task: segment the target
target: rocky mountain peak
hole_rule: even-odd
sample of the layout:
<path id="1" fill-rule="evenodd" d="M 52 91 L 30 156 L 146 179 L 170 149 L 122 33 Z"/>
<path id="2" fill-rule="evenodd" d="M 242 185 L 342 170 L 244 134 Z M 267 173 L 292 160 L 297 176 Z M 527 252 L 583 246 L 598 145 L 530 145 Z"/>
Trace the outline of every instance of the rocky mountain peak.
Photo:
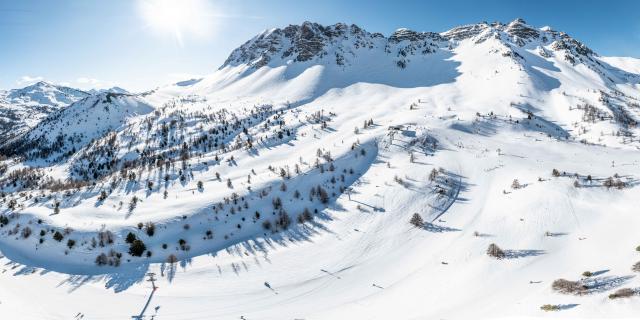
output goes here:
<path id="1" fill-rule="evenodd" d="M 505 29 L 505 32 L 513 36 L 516 36 L 522 39 L 526 39 L 537 38 L 540 36 L 540 31 L 534 28 L 529 25 L 521 18 L 517 18 L 508 24 Z"/>
<path id="2" fill-rule="evenodd" d="M 246 65 L 255 70 L 266 65 L 279 66 L 294 62 L 303 63 L 313 61 L 319 64 L 329 64 L 343 66 L 356 62 L 361 50 L 379 50 L 390 57 L 399 67 L 404 68 L 410 63 L 410 56 L 434 54 L 437 50 L 449 51 L 461 42 L 469 40 L 477 44 L 483 43 L 489 39 L 496 39 L 505 45 L 506 49 L 510 51 L 514 47 L 532 46 L 530 48 L 545 47 L 544 54 L 548 56 L 548 50 L 561 51 L 565 59 L 573 63 L 583 62 L 594 52 L 578 41 L 561 32 L 554 31 L 549 28 L 541 29 L 530 26 L 523 18 L 518 18 L 506 24 L 499 22 L 484 22 L 459 26 L 441 33 L 416 31 L 405 28 L 398 29 L 387 37 L 379 33 L 371 33 L 354 24 L 337 23 L 327 26 L 312 22 L 306 21 L 301 24 L 266 30 L 233 51 L 221 67 Z"/>
<path id="3" fill-rule="evenodd" d="M 422 41 L 428 39 L 436 41 L 444 41 L 444 38 L 438 34 L 433 32 L 418 32 L 408 29 L 404 28 L 400 28 L 390 35 L 389 39 L 388 37 L 389 42 L 396 43 L 403 41 L 411 41 L 409 42 Z"/>

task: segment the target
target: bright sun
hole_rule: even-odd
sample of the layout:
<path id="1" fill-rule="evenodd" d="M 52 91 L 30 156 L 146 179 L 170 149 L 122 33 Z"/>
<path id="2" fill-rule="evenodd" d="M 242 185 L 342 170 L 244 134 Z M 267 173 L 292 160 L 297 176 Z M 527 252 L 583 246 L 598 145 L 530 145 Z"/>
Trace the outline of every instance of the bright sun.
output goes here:
<path id="1" fill-rule="evenodd" d="M 184 37 L 189 35 L 198 36 L 206 36 L 212 31 L 214 19 L 213 9 L 208 1 L 202 0 L 139 0 L 139 10 L 147 25 L 152 29 L 160 34 L 173 36 L 180 46 L 182 46 Z"/>

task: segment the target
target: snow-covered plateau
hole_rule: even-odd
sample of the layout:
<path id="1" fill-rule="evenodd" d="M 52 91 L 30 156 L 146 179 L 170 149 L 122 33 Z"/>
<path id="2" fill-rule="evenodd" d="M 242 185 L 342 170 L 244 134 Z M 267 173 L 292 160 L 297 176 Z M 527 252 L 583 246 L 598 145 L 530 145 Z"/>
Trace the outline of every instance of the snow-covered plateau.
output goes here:
<path id="1" fill-rule="evenodd" d="M 30 87 L 0 92 L 2 134 L 0 173 L 0 319 L 528 319 L 541 318 L 638 319 L 640 309 L 640 59 L 600 56 L 586 45 L 558 30 L 532 27 L 519 18 L 509 23 L 477 23 L 438 33 L 400 29 L 388 36 L 343 23 L 327 26 L 307 22 L 264 31 L 232 52 L 223 65 L 210 75 L 139 93 L 116 90 L 86 92 L 42 82 Z"/>

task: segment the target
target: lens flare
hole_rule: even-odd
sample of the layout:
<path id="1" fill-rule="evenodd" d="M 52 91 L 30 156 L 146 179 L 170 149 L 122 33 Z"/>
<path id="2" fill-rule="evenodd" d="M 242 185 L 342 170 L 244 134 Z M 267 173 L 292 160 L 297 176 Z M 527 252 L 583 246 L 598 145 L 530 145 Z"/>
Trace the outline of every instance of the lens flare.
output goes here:
<path id="1" fill-rule="evenodd" d="M 202 0 L 139 0 L 138 5 L 140 14 L 146 24 L 150 29 L 163 36 L 168 35 L 174 38 L 179 45 L 182 46 L 185 38 L 190 36 L 203 37 L 210 35 L 214 28 L 215 18 L 214 9 L 209 2 Z"/>

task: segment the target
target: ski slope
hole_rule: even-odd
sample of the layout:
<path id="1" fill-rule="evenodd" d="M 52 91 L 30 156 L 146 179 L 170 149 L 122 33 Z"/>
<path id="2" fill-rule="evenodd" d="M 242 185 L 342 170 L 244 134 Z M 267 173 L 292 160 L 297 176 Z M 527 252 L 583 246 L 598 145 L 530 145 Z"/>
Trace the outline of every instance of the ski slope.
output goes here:
<path id="1" fill-rule="evenodd" d="M 248 63 L 237 50 L 221 68 L 205 78 L 162 87 L 140 95 L 100 93 L 75 103 L 42 122 L 4 148 L 18 155 L 4 161 L 2 214 L 11 218 L 0 230 L 0 314 L 12 319 L 124 319 L 433 319 L 634 318 L 640 310 L 640 296 L 609 300 L 608 295 L 624 287 L 640 292 L 640 277 L 630 267 L 640 260 L 637 205 L 640 198 L 637 126 L 638 74 L 625 60 L 577 54 L 572 62 L 565 57 L 581 46 L 558 49 L 548 28 L 537 31 L 551 39 L 518 41 L 517 33 L 531 27 L 519 20 L 504 25 L 472 25 L 422 37 L 400 29 L 392 41 L 349 26 L 346 35 L 328 39 L 323 52 L 305 61 L 277 60 L 277 56 L 251 55 Z M 553 291 L 550 283 L 559 278 L 583 280 L 589 291 L 583 295 L 567 295 Z M 30 190 L 25 180 L 11 180 L 10 173 L 34 167 L 28 174 L 50 182 Z M 128 255 L 127 233 L 143 240 L 150 255 Z M 118 266 L 96 265 L 96 257 L 111 250 L 122 253 Z M 406 68 L 398 68 L 396 51 L 425 45 L 434 51 L 403 55 Z M 247 43 L 248 48 L 262 48 L 262 39 L 289 33 L 269 30 Z M 107 230 L 113 233 L 113 244 L 95 245 L 96 234 Z M 494 259 L 485 253 L 492 242 L 506 251 L 504 259 Z M 425 221 L 419 228 L 409 223 L 415 212 Z M 539 309 L 544 304 L 558 305 L 558 312 Z M 281 227 L 283 212 L 291 219 L 290 227 Z M 333 63 L 337 54 L 345 54 L 345 65 Z M 72 187 L 60 187 L 64 181 L 83 181 Z M 286 45 L 264 52 L 287 52 Z M 60 242 L 52 238 L 55 230 L 64 235 Z M 153 235 L 147 233 L 149 222 L 156 226 Z M 155 291 L 147 273 L 155 273 Z M 24 237 L 25 226 L 33 231 Z M 313 218 L 304 218 L 305 208 Z"/>

